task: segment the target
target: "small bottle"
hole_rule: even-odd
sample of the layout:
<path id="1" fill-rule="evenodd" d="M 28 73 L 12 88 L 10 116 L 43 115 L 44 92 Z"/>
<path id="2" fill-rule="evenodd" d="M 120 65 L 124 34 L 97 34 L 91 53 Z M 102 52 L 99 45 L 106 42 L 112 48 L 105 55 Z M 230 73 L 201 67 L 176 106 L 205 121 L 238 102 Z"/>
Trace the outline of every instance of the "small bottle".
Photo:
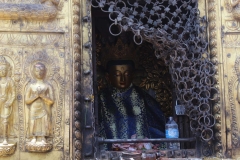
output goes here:
<path id="1" fill-rule="evenodd" d="M 169 117 L 169 121 L 166 123 L 165 127 L 166 133 L 165 131 L 166 135 L 166 138 L 179 138 L 179 134 L 178 127 L 177 123 L 173 120 L 173 117 Z M 171 149 L 175 150 L 176 149 L 180 149 L 180 143 L 178 142 L 168 142 L 167 145 L 167 149 Z"/>

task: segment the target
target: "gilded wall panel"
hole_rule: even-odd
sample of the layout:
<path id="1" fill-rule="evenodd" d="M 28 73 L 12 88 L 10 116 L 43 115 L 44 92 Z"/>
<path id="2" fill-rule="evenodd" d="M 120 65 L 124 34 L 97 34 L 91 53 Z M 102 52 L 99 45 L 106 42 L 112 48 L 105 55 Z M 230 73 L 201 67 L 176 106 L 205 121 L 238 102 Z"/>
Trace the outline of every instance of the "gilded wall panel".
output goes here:
<path id="1" fill-rule="evenodd" d="M 70 2 L 62 0 L 32 0 L 28 1 L 16 0 L 9 1 L 1 0 L 0 3 L 0 20 L 2 20 L 0 24 L 0 31 L 21 31 L 50 32 L 69 32 L 70 28 L 68 24 L 68 19 L 70 18 L 69 9 L 69 4 Z M 42 3 L 47 3 L 46 5 L 47 7 L 44 7 Z M 42 6 L 42 11 L 38 12 L 41 8 Z M 51 4 L 53 4 L 53 8 L 51 8 Z M 20 11 L 24 11 L 23 13 Z"/>
<path id="2" fill-rule="evenodd" d="M 227 155 L 233 157 L 233 158 L 240 157 L 239 151 L 240 147 L 239 142 L 240 144 L 239 135 L 240 124 L 239 113 L 240 113 L 239 106 L 240 106 L 239 99 L 239 81 L 240 76 L 239 78 L 240 71 L 239 73 L 240 61 L 240 53 L 239 55 L 240 50 L 238 47 L 234 48 L 228 47 L 230 48 L 225 48 L 223 49 L 223 53 L 227 53 L 222 57 L 225 59 L 224 68 L 224 76 L 223 76 L 225 87 L 226 92 L 227 90 L 225 97 L 226 97 L 225 101 L 226 109 L 226 118 L 228 122 L 226 125 L 227 133 L 228 131 L 227 138 L 228 139 L 227 146 Z"/>
<path id="3" fill-rule="evenodd" d="M 62 0 L 58 1 L 52 0 L 0 0 L 0 78 L 0 96 L 11 97 L 0 103 L 1 112 L 9 116 L 9 118 L 2 113 L 0 119 L 0 125 L 5 129 L 0 131 L 0 159 L 32 159 L 36 160 L 45 159 L 70 159 L 71 155 L 70 147 L 71 145 L 70 134 L 71 114 L 73 94 L 72 66 L 73 60 L 71 45 L 72 34 L 71 13 L 69 12 L 71 8 L 71 2 Z M 15 11 L 20 11 L 22 6 L 28 8 L 16 16 Z M 33 12 L 35 9 L 39 9 L 37 13 Z M 7 84 L 4 79 L 8 79 Z M 5 72 L 9 73 L 4 76 Z M 6 89 L 4 93 L 4 85 Z"/>
<path id="4" fill-rule="evenodd" d="M 239 137 L 240 137 L 239 131 L 240 127 L 240 120 L 239 118 L 240 114 L 239 105 L 240 107 L 239 95 L 239 91 L 240 87 L 239 83 L 240 81 L 239 77 L 240 73 L 239 71 L 240 63 L 240 23 L 239 19 L 240 13 L 240 1 L 223 0 L 221 4 L 222 10 L 221 14 L 222 18 L 222 23 L 221 27 L 222 31 L 221 33 L 222 39 L 222 55 L 221 53 L 222 60 L 223 72 L 221 76 L 224 88 L 224 93 L 225 91 L 223 105 L 225 109 L 226 117 L 226 135 L 227 139 L 226 148 L 227 149 L 225 154 L 227 157 L 238 158 L 240 157 L 240 141 Z"/>

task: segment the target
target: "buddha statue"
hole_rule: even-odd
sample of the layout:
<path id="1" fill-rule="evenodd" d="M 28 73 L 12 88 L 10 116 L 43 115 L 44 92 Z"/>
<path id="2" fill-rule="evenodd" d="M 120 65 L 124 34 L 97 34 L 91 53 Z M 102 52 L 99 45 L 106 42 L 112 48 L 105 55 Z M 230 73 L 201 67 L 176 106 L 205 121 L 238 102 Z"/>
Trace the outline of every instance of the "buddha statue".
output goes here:
<path id="1" fill-rule="evenodd" d="M 50 84 L 48 84 L 45 80 L 46 73 L 47 69 L 43 63 L 38 62 L 33 66 L 32 73 L 35 79 L 35 82 L 28 85 L 26 92 L 26 96 L 25 101 L 29 109 L 28 126 L 28 130 L 27 128 L 28 135 L 31 139 L 31 143 L 33 144 L 37 142 L 40 143 L 45 144 L 46 142 L 46 137 L 48 137 L 52 136 L 52 108 L 51 108 L 54 102 L 53 95 L 53 90 Z"/>
<path id="2" fill-rule="evenodd" d="M 134 61 L 137 59 L 132 56 L 134 51 L 126 48 L 122 42 L 117 42 L 116 46 L 110 51 L 116 51 L 107 53 L 108 57 L 103 53 L 105 60 L 103 63 L 106 62 L 105 68 L 106 70 L 106 79 L 108 83 L 108 87 L 107 87 L 100 92 L 98 100 L 99 102 L 98 108 L 99 136 L 108 139 L 129 139 L 133 137 L 140 138 L 161 138 L 165 137 L 165 119 L 164 115 L 160 109 L 158 102 L 146 92 L 132 83 L 134 77 L 135 65 Z"/>
<path id="3" fill-rule="evenodd" d="M 16 97 L 15 93 L 15 89 L 14 82 L 8 74 L 10 68 L 10 64 L 9 63 L 5 58 L 4 56 L 0 56 L 0 113 L 1 121 L 2 125 L 1 130 L 3 133 L 3 145 L 8 145 L 8 141 L 7 138 L 9 135 L 10 127 L 12 127 L 8 125 L 12 122 L 10 122 L 10 118 L 12 114 L 13 103 Z"/>

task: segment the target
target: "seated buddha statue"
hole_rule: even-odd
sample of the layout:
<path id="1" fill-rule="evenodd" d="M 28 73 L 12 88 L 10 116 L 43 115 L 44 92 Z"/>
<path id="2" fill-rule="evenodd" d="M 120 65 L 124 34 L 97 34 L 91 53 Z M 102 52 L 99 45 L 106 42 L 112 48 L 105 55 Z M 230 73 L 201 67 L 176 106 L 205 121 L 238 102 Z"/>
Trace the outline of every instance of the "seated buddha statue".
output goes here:
<path id="1" fill-rule="evenodd" d="M 126 52 L 126 49 L 119 51 L 119 44 L 116 44 L 118 49 L 113 53 L 109 53 L 105 60 L 108 58 L 113 60 L 107 60 L 105 70 L 106 68 L 106 79 L 109 85 L 99 93 L 98 119 L 99 125 L 99 131 L 100 137 L 103 137 L 107 139 L 129 139 L 135 135 L 134 137 L 139 138 L 161 138 L 165 137 L 165 117 L 163 113 L 160 109 L 158 102 L 151 96 L 146 92 L 137 86 L 132 83 L 134 75 L 135 67 L 134 60 L 128 59 L 133 52 Z"/>

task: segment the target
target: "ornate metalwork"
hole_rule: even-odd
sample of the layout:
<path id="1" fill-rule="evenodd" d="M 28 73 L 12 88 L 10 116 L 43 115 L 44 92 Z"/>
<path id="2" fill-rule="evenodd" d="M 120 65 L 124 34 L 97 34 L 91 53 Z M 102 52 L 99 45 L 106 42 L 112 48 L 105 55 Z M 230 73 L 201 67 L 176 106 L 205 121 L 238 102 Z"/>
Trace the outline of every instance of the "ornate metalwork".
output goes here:
<path id="1" fill-rule="evenodd" d="M 214 78 L 215 72 L 214 64 L 210 60 L 210 56 L 207 50 L 208 45 L 206 35 L 206 17 L 200 18 L 199 15 L 197 0 L 160 0 L 162 1 L 154 0 L 137 1 L 129 0 L 97 0 L 92 2 L 92 6 L 100 8 L 104 12 L 109 12 L 109 18 L 114 22 L 110 25 L 109 30 L 112 35 L 118 35 L 123 31 L 132 31 L 134 34 L 133 38 L 136 44 L 140 45 L 143 40 L 152 43 L 155 50 L 155 56 L 158 58 L 162 58 L 169 67 L 173 82 L 175 86 L 177 99 L 186 106 L 187 113 L 190 119 L 190 127 L 192 131 L 197 137 L 201 137 L 202 140 L 210 145 L 211 141 L 213 138 L 213 132 L 212 128 L 215 123 L 215 119 L 212 114 L 211 103 L 218 100 L 218 92 L 214 85 L 216 82 Z M 111 28 L 116 24 L 119 28 L 119 33 L 113 33 Z"/>
<path id="2" fill-rule="evenodd" d="M 72 39 L 73 43 L 74 63 L 74 67 L 75 65 L 74 72 L 74 79 L 76 90 L 75 88 L 74 95 L 74 115 L 73 122 L 74 120 L 73 129 L 74 127 L 73 133 L 73 137 L 74 141 L 73 144 L 75 149 L 74 152 L 74 159 L 78 160 L 81 159 L 82 155 L 81 153 L 82 147 L 82 141 L 81 124 L 82 124 L 80 120 L 81 120 L 80 105 L 80 92 L 81 72 L 79 71 L 79 67 L 81 59 L 80 48 L 80 28 L 80 17 L 79 13 L 80 7 L 80 1 L 74 0 L 73 1 L 73 41 Z"/>
<path id="3" fill-rule="evenodd" d="M 217 28 L 216 23 L 217 25 L 217 11 L 216 6 L 219 4 L 216 4 L 220 1 L 214 0 L 209 0 L 208 3 L 208 26 L 210 31 L 209 34 L 209 45 L 211 61 L 214 64 L 218 64 L 218 54 L 217 47 L 218 49 L 217 40 L 217 35 L 215 31 Z M 221 126 L 219 129 L 219 125 L 220 127 L 222 123 L 221 116 L 221 105 L 219 99 L 220 101 L 220 97 L 217 97 L 215 102 L 213 103 L 212 104 L 212 112 L 215 117 L 219 117 L 214 119 L 216 119 L 216 123 L 214 127 L 215 133 L 215 155 L 220 158 L 223 158 L 224 156 L 224 146 L 222 141 L 222 137 L 225 137 L 222 135 Z M 219 79 L 219 74 L 220 73 L 216 72 L 213 78 L 217 79 L 215 80 Z M 215 83 L 214 85 L 217 89 L 217 92 L 219 92 L 219 84 Z"/>

